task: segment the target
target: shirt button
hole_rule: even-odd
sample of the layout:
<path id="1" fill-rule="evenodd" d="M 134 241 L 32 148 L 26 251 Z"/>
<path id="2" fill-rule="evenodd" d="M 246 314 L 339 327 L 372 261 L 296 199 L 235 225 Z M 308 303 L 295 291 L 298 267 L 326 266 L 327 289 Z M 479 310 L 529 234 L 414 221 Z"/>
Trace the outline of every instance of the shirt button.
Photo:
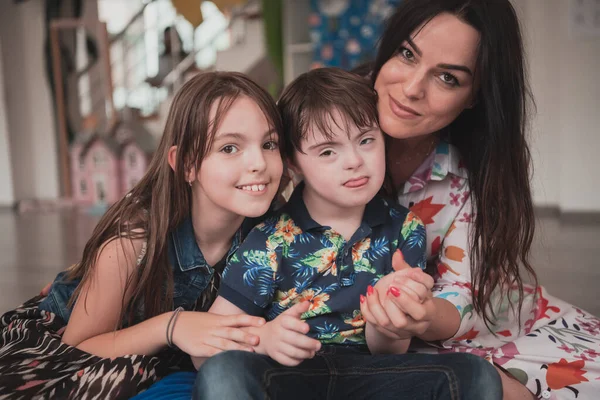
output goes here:
<path id="1" fill-rule="evenodd" d="M 551 398 L 551 394 L 550 391 L 546 390 L 542 392 L 542 397 L 545 399 L 549 399 Z"/>

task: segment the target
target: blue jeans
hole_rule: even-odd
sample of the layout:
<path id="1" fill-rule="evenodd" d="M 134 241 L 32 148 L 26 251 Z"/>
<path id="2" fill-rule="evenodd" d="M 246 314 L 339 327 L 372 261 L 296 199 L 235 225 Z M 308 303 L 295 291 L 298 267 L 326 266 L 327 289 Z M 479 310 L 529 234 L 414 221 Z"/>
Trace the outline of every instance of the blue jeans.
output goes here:
<path id="1" fill-rule="evenodd" d="M 440 355 L 418 354 L 390 355 L 371 355 L 352 346 L 323 346 L 322 350 L 312 359 L 306 360 L 296 367 L 285 367 L 266 356 L 240 351 L 223 352 L 207 360 L 198 372 L 194 388 L 193 399 L 201 400 L 258 399 L 407 399 L 478 399 L 493 400 L 502 398 L 502 386 L 499 374 L 492 365 L 480 357 L 463 353 L 456 353 Z"/>

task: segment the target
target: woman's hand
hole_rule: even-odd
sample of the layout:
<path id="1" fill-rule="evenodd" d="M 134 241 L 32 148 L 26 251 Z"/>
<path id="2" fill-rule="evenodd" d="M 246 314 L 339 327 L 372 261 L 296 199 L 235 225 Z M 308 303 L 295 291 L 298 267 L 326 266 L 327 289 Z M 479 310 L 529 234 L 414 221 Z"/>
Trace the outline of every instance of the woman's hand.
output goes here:
<path id="1" fill-rule="evenodd" d="M 209 357 L 226 350 L 235 350 L 254 351 L 253 347 L 259 344 L 259 337 L 242 329 L 243 328 L 264 326 L 265 322 L 263 318 L 243 314 L 231 315 L 220 315 L 207 312 L 187 312 L 183 311 L 177 318 L 173 332 L 173 343 L 180 349 L 193 357 Z"/>
<path id="2" fill-rule="evenodd" d="M 434 283 L 432 278 L 419 269 L 411 268 L 404 260 L 399 250 L 394 255 L 392 262 L 395 272 L 384 277 L 374 287 L 369 287 L 366 296 L 361 296 L 361 312 L 366 321 L 381 333 L 393 339 L 407 339 L 413 336 L 422 335 L 429 327 L 436 311 L 431 291 Z"/>

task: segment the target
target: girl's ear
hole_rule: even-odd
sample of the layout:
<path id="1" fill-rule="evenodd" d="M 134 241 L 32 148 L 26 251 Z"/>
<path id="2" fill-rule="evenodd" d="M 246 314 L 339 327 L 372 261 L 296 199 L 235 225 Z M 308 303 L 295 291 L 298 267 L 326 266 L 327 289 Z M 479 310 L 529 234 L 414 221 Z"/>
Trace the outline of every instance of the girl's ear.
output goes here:
<path id="1" fill-rule="evenodd" d="M 177 150 L 177 146 L 171 146 L 171 147 L 168 152 L 168 162 L 173 171 L 176 171 Z M 190 184 L 196 180 L 196 173 L 195 168 L 191 167 L 187 172 L 186 170 L 186 182 L 190 183 Z"/>
<path id="2" fill-rule="evenodd" d="M 168 152 L 168 162 L 173 171 L 175 171 L 177 155 L 177 146 L 171 146 Z"/>

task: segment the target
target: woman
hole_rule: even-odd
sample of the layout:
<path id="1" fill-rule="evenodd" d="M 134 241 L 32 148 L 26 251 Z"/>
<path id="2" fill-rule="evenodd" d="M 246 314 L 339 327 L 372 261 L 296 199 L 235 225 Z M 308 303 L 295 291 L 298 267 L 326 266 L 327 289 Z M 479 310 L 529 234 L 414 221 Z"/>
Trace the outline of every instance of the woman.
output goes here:
<path id="1" fill-rule="evenodd" d="M 380 327 L 392 336 L 416 336 L 428 342 L 443 342 L 439 352 L 471 352 L 490 359 L 501 372 L 505 398 L 594 398 L 600 390 L 600 364 L 596 360 L 600 353 L 600 321 L 593 316 L 548 295 L 542 288 L 523 284 L 523 270 L 535 279 L 535 274 L 528 260 L 534 229 L 534 219 L 529 178 L 530 156 L 526 139 L 528 88 L 524 68 L 523 46 L 516 14 L 508 0 L 406 0 L 391 18 L 382 38 L 377 58 L 371 70 L 371 79 L 379 97 L 380 126 L 390 137 L 387 152 L 390 180 L 387 188 L 397 193 L 400 204 L 408 206 L 426 222 L 429 252 L 436 279 L 433 296 L 418 304 L 405 295 L 393 300 L 396 307 L 378 304 L 372 295 L 363 314 L 380 322 Z M 432 351 L 423 346 L 419 350 Z"/>

